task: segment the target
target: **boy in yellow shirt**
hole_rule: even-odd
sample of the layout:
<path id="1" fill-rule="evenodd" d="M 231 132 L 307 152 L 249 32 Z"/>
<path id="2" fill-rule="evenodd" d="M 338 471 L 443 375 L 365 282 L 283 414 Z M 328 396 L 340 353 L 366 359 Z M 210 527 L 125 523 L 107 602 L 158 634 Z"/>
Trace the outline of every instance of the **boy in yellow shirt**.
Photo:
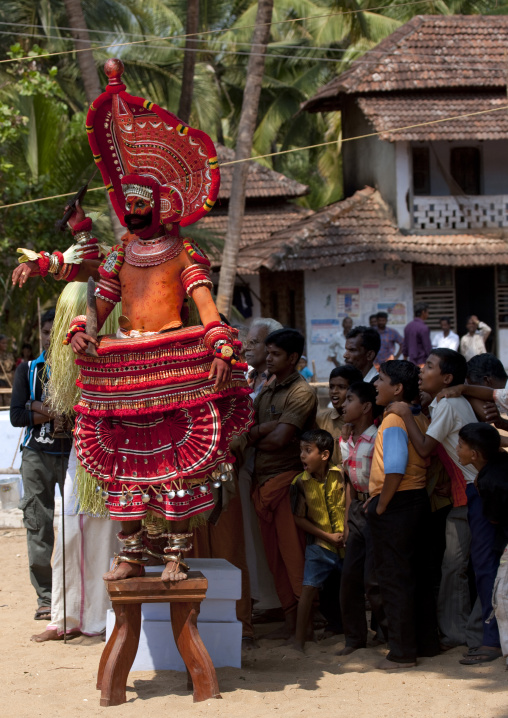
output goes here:
<path id="1" fill-rule="evenodd" d="M 294 642 L 295 648 L 303 651 L 309 627 L 312 605 L 318 591 L 335 568 L 341 570 L 344 542 L 345 498 L 342 471 L 331 462 L 335 441 L 329 432 L 319 429 L 306 432 L 302 436 L 300 442 L 300 456 L 304 471 L 295 478 L 292 485 L 293 512 L 296 525 L 307 533 L 312 542 L 306 546 L 303 585 L 298 605 L 296 632 Z"/>

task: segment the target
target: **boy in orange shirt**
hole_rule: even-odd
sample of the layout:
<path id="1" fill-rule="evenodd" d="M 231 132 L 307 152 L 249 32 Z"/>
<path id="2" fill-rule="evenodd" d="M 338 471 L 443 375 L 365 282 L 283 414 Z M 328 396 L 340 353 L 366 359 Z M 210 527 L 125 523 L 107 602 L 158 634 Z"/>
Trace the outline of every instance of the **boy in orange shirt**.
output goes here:
<path id="1" fill-rule="evenodd" d="M 430 518 L 430 505 L 425 487 L 427 461 L 419 456 L 409 438 L 404 422 L 400 417 L 386 412 L 376 438 L 370 477 L 367 516 L 372 536 L 376 572 L 387 623 L 389 653 L 378 667 L 385 670 L 405 668 L 416 665 L 417 656 L 432 656 L 439 654 L 439 645 L 436 616 L 427 543 Z M 381 363 L 379 377 L 375 382 L 378 405 L 388 407 L 392 402 L 401 401 L 411 405 L 419 396 L 419 368 L 407 361 L 394 360 Z M 427 421 L 419 411 L 414 418 L 423 432 L 426 428 Z"/>

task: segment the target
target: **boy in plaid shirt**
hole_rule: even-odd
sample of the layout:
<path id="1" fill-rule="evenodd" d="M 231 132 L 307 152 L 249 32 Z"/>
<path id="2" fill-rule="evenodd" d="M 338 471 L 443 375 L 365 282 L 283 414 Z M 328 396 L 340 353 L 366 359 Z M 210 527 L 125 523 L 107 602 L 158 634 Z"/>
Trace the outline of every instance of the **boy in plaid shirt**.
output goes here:
<path id="1" fill-rule="evenodd" d="M 345 638 L 345 646 L 337 655 L 347 655 L 360 648 L 366 647 L 368 630 L 366 617 L 365 594 L 367 594 L 374 615 L 378 625 L 383 626 L 385 621 L 378 584 L 376 580 L 371 545 L 371 537 L 364 510 L 364 503 L 369 499 L 369 482 L 371 465 L 377 431 L 374 420 L 383 409 L 376 406 L 376 390 L 373 384 L 362 382 L 355 382 L 349 387 L 343 407 L 343 417 L 349 430 L 348 438 L 341 438 L 340 444 L 346 483 L 346 526 L 345 531 L 346 547 L 340 593 L 340 600 Z"/>

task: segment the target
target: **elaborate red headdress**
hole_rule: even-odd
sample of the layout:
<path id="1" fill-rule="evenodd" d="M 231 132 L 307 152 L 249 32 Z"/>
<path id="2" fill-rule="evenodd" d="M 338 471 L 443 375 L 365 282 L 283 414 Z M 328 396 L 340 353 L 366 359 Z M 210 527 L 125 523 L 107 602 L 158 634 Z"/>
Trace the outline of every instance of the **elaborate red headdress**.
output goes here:
<path id="1" fill-rule="evenodd" d="M 93 101 L 87 114 L 86 127 L 95 162 L 100 170 L 114 208 L 120 221 L 124 227 L 125 203 L 122 183 L 156 190 L 153 194 L 154 204 L 158 204 L 155 195 L 160 196 L 160 207 L 154 207 L 155 214 L 160 213 L 160 223 L 177 223 L 184 227 L 197 221 L 212 209 L 218 194 L 220 182 L 217 154 L 213 143 L 207 134 L 183 124 L 176 116 L 147 100 L 128 94 L 121 78 L 125 67 L 119 59 L 109 59 L 104 68 L 109 81 L 106 91 Z"/>

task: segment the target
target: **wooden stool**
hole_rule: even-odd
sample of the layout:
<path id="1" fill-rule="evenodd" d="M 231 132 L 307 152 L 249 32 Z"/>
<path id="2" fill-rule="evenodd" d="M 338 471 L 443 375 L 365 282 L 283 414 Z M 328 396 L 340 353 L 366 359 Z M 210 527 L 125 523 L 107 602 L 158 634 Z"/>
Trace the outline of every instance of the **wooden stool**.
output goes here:
<path id="1" fill-rule="evenodd" d="M 102 653 L 98 672 L 97 689 L 101 691 L 100 706 L 105 707 L 120 705 L 126 702 L 126 682 L 137 652 L 141 627 L 141 603 L 170 603 L 171 621 L 175 642 L 187 669 L 187 689 L 193 691 L 194 702 L 221 697 L 214 666 L 197 630 L 197 617 L 200 611 L 200 605 L 206 596 L 208 582 L 200 571 L 190 571 L 187 579 L 176 583 L 162 582 L 160 572 L 144 577 L 105 582 L 116 617 L 115 627 Z"/>

